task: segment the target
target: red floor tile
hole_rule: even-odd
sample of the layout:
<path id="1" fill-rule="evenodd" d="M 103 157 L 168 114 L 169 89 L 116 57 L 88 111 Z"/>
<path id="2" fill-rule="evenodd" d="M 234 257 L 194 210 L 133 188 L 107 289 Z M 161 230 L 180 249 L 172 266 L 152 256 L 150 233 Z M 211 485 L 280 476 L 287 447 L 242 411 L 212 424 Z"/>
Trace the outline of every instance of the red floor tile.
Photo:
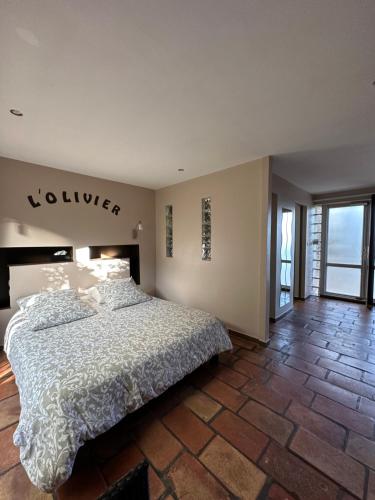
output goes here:
<path id="1" fill-rule="evenodd" d="M 215 368 L 214 373 L 215 377 L 220 380 L 237 389 L 243 386 L 247 382 L 248 378 L 237 371 L 223 365 L 219 365 L 219 366 Z"/>
<path id="2" fill-rule="evenodd" d="M 325 378 L 327 371 L 326 369 L 316 365 L 310 363 L 302 359 L 291 356 L 286 360 L 285 364 L 303 372 L 309 375 L 312 375 L 318 378 Z"/>
<path id="3" fill-rule="evenodd" d="M 31 483 L 24 469 L 21 465 L 19 465 L 9 470 L 5 475 L 0 476 L 0 500 L 52 500 L 52 495 L 42 492 Z M 73 496 L 71 500 L 74 500 Z"/>
<path id="4" fill-rule="evenodd" d="M 19 448 L 13 444 L 13 435 L 18 424 L 14 424 L 0 432 L 0 474 L 4 473 L 7 470 L 18 463 L 19 463 L 20 459 Z"/>
<path id="5" fill-rule="evenodd" d="M 237 411 L 243 404 L 246 400 L 245 396 L 235 389 L 221 381 L 216 379 L 214 379 L 207 384 L 202 387 L 203 391 L 223 405 L 233 411 Z"/>
<path id="6" fill-rule="evenodd" d="M 270 388 L 276 392 L 278 392 L 284 396 L 298 401 L 302 404 L 309 405 L 313 399 L 314 393 L 310 390 L 304 386 L 296 384 L 277 375 L 273 375 L 267 385 Z"/>
<path id="7" fill-rule="evenodd" d="M 197 390 L 183 400 L 183 404 L 191 410 L 204 421 L 207 422 L 213 418 L 218 412 L 222 407 L 222 406 L 204 393 Z"/>
<path id="8" fill-rule="evenodd" d="M 167 414 L 163 419 L 163 422 L 168 429 L 191 451 L 196 455 L 203 448 L 212 437 L 213 433 L 207 425 L 202 422 L 199 418 L 186 407 L 184 405 L 180 405 Z"/>
<path id="9" fill-rule="evenodd" d="M 138 447 L 132 443 L 127 446 L 118 454 L 101 466 L 101 472 L 108 485 L 109 484 L 112 484 L 127 474 L 130 470 L 134 469 L 137 465 L 143 461 L 145 457 Z"/>
<path id="10" fill-rule="evenodd" d="M 369 437 L 373 437 L 374 427 L 374 421 L 366 416 L 354 410 L 348 408 L 336 402 L 319 395 L 318 395 L 314 401 L 312 407 L 314 410 L 341 424 L 350 429 Z"/>
<path id="11" fill-rule="evenodd" d="M 200 457 L 200 461 L 228 488 L 233 495 L 251 500 L 255 500 L 265 484 L 266 478 L 265 474 L 256 466 L 243 455 L 218 435 L 205 449 Z"/>
<path id="12" fill-rule="evenodd" d="M 18 394 L 5 399 L 0 402 L 0 430 L 18 421 L 20 412 L 20 407 Z"/>
<path id="13" fill-rule="evenodd" d="M 300 427 L 294 437 L 289 448 L 323 473 L 355 495 L 361 498 L 364 494 L 365 478 L 365 468 L 345 453 L 331 446 L 311 433 Z"/>
<path id="14" fill-rule="evenodd" d="M 291 381 L 296 384 L 302 385 L 307 381 L 308 375 L 302 372 L 284 364 L 273 361 L 267 367 L 267 369 L 274 373 L 278 374 L 278 375 Z"/>
<path id="15" fill-rule="evenodd" d="M 241 418 L 227 410 L 225 410 L 216 417 L 210 425 L 229 442 L 249 459 L 255 462 L 259 457 L 269 442 L 269 438 L 262 432 L 257 429 Z"/>
<path id="16" fill-rule="evenodd" d="M 313 364 L 315 364 L 318 359 L 319 359 L 319 355 L 316 354 L 312 352 L 311 353 L 310 346 L 302 345 L 295 345 L 293 344 L 282 350 L 284 351 L 283 352 L 287 353 L 292 356 L 300 358 Z"/>
<path id="17" fill-rule="evenodd" d="M 353 432 L 350 432 L 346 450 L 347 453 L 360 462 L 366 465 L 375 470 L 375 442 L 371 440 L 367 439 L 360 435 Z"/>
<path id="18" fill-rule="evenodd" d="M 270 373 L 266 370 L 244 359 L 240 359 L 233 364 L 233 369 L 237 371 L 250 378 L 262 383 L 266 382 L 270 378 Z"/>
<path id="19" fill-rule="evenodd" d="M 247 384 L 242 388 L 242 392 L 243 392 L 252 398 L 278 413 L 283 413 L 289 404 L 290 398 L 278 392 L 274 391 L 267 386 L 251 382 Z"/>
<path id="20" fill-rule="evenodd" d="M 293 401 L 285 416 L 297 424 L 303 427 L 335 447 L 343 449 L 345 441 L 346 435 L 345 429 L 339 425 L 298 403 Z"/>
<path id="21" fill-rule="evenodd" d="M 59 500 L 94 500 L 105 492 L 107 487 L 104 480 L 96 466 L 80 468 L 77 472 L 73 472 L 72 476 L 58 489 L 57 498 Z"/>
<path id="22" fill-rule="evenodd" d="M 353 409 L 357 408 L 358 395 L 351 392 L 345 389 L 336 386 L 326 381 L 321 380 L 311 376 L 306 385 L 306 387 L 313 391 L 325 396 L 333 400 Z"/>
<path id="23" fill-rule="evenodd" d="M 184 453 L 177 460 L 170 469 L 168 476 L 174 487 L 178 498 L 182 498 L 188 500 L 215 500 L 230 499 L 230 495 L 213 476 L 197 460 L 188 453 Z"/>
<path id="24" fill-rule="evenodd" d="M 259 353 L 266 357 L 266 358 L 270 360 L 271 359 L 277 361 L 284 361 L 287 357 L 287 355 L 281 352 L 275 351 L 275 350 L 268 347 L 258 346 L 257 345 L 254 352 Z"/>
<path id="25" fill-rule="evenodd" d="M 300 459 L 291 453 L 286 449 L 275 443 L 271 443 L 259 463 L 260 467 L 285 488 L 302 500 L 331 500 L 336 499 L 340 488 L 330 480 Z"/>
<path id="26" fill-rule="evenodd" d="M 339 373 L 346 376 L 357 380 L 361 380 L 362 371 L 358 369 L 345 364 L 340 361 L 336 361 L 324 358 L 321 358 L 318 363 L 318 365 L 334 372 Z M 324 378 L 323 376 L 318 378 Z"/>
<path id="27" fill-rule="evenodd" d="M 375 386 L 375 374 L 367 373 L 369 372 L 364 372 L 363 379 L 364 382 L 371 385 Z"/>
<path id="28" fill-rule="evenodd" d="M 11 396 L 18 394 L 18 389 L 15 383 L 16 382 L 4 382 L 4 383 L 0 385 L 0 401 Z"/>
<path id="29" fill-rule="evenodd" d="M 137 443 L 141 450 L 152 464 L 159 470 L 164 470 L 169 465 L 182 449 L 181 445 L 167 429 L 157 420 L 152 420 L 139 427 L 136 431 L 136 437 Z"/>
<path id="30" fill-rule="evenodd" d="M 235 354 L 241 358 L 242 358 L 248 361 L 259 366 L 264 367 L 269 360 L 265 355 L 252 351 L 250 351 L 246 349 L 241 349 Z"/>
<path id="31" fill-rule="evenodd" d="M 359 411 L 362 413 L 372 418 L 373 419 L 375 419 L 375 402 L 370 400 L 366 398 L 360 397 Z"/>
<path id="32" fill-rule="evenodd" d="M 367 500 L 375 500 L 375 473 L 374 471 L 370 471 L 369 473 L 368 486 L 367 496 Z"/>
<path id="33" fill-rule="evenodd" d="M 298 497 L 302 500 L 352 500 L 367 490 L 367 500 L 375 500 L 375 429 L 375 314 L 370 314 L 364 306 L 329 300 L 311 299 L 303 303 L 296 302 L 294 311 L 285 318 L 271 326 L 272 342 L 266 347 L 236 336 L 234 350 L 220 355 L 221 364 L 215 367 L 207 364 L 140 410 L 130 415 L 111 430 L 84 446 L 78 454 L 72 478 L 58 491 L 61 498 L 96 498 L 97 494 L 125 475 L 145 457 L 151 462 L 149 470 L 150 495 L 152 499 L 190 498 L 203 500 L 238 497 L 283 500 Z M 44 500 L 50 498 L 33 487 L 18 462 L 17 450 L 12 444 L 12 436 L 19 414 L 17 389 L 5 355 L 0 353 L 0 434 L 0 498 Z M 268 474 L 265 478 L 258 466 Z"/>
<path id="34" fill-rule="evenodd" d="M 254 401 L 250 401 L 240 410 L 239 415 L 246 420 L 284 446 L 294 429 L 294 427 L 292 423 L 264 406 Z"/>
<path id="35" fill-rule="evenodd" d="M 157 500 L 164 494 L 165 490 L 166 489 L 164 484 L 159 477 L 153 468 L 150 466 L 148 471 L 149 489 L 150 496 L 150 500 Z"/>
<path id="36" fill-rule="evenodd" d="M 362 360 L 359 360 L 349 356 L 341 356 L 340 358 L 340 362 L 350 366 L 358 368 L 361 370 L 367 371 L 367 372 L 375 374 L 375 364 L 370 363 Z"/>
<path id="37" fill-rule="evenodd" d="M 339 386 L 352 392 L 370 399 L 374 398 L 375 394 L 375 388 L 369 385 L 337 373 L 331 372 L 328 376 L 327 380 L 333 384 Z"/>
<path id="38" fill-rule="evenodd" d="M 266 499 L 269 500 L 295 500 L 295 497 L 291 495 L 283 488 L 279 485 L 275 483 L 273 483 L 268 491 Z"/>

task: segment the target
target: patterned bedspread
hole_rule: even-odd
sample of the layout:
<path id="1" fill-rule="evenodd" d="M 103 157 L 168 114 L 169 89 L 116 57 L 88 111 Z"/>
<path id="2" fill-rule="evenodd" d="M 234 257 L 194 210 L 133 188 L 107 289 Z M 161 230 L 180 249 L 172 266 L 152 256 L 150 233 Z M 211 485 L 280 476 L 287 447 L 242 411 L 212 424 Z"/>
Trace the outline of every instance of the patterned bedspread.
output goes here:
<path id="1" fill-rule="evenodd" d="M 21 404 L 20 422 L 14 435 L 14 442 L 20 449 L 21 461 L 32 482 L 41 489 L 50 492 L 70 477 L 77 451 L 84 443 L 111 428 L 127 414 L 137 409 L 161 393 L 215 355 L 231 348 L 231 342 L 223 324 L 211 315 L 202 311 L 158 299 L 153 300 L 114 311 L 100 310 L 97 315 L 70 323 L 38 331 L 31 331 L 23 314 L 18 312 L 8 326 L 6 337 L 6 350 L 19 388 Z"/>

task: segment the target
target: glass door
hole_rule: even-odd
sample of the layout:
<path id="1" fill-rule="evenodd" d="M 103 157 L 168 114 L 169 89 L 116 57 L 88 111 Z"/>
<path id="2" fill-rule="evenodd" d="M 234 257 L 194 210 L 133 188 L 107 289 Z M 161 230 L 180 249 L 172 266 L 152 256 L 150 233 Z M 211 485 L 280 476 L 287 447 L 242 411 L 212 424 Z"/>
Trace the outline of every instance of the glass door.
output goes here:
<path id="1" fill-rule="evenodd" d="M 282 308 L 293 301 L 292 278 L 292 253 L 293 237 L 292 233 L 293 229 L 293 214 L 292 210 L 282 208 L 281 233 L 281 250 L 280 261 L 281 265 L 280 272 L 280 290 L 279 307 Z"/>
<path id="2" fill-rule="evenodd" d="M 326 206 L 324 210 L 323 219 L 325 223 L 325 241 L 323 259 L 322 294 L 353 299 L 365 300 L 366 294 L 367 255 L 368 241 L 367 220 L 368 203 L 363 203 L 346 205 Z"/>

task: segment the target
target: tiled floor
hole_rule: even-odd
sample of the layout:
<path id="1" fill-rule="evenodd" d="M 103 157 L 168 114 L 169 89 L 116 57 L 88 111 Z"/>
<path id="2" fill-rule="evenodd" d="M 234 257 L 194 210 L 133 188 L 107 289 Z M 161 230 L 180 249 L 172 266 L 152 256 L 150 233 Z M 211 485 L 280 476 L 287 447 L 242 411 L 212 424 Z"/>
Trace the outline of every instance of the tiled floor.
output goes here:
<path id="1" fill-rule="evenodd" d="M 239 497 L 284 500 L 295 498 L 323 500 L 327 499 L 348 500 L 354 497 L 375 500 L 375 448 L 374 433 L 375 411 L 375 315 L 363 306 L 329 300 L 310 299 L 296 304 L 295 311 L 276 324 L 271 325 L 272 339 L 267 348 L 233 335 L 234 351 L 221 356 L 221 362 L 217 367 L 205 366 L 159 398 L 126 419 L 109 432 L 84 446 L 79 453 L 72 477 L 56 494 L 57 499 L 92 499 L 103 493 L 108 486 L 124 475 L 146 455 L 151 464 L 149 475 L 152 498 L 218 499 Z M 12 436 L 19 414 L 17 390 L 6 360 L 1 357 L 0 368 L 0 499 L 10 500 L 51 498 L 32 486 L 20 465 L 17 451 L 12 444 Z"/>

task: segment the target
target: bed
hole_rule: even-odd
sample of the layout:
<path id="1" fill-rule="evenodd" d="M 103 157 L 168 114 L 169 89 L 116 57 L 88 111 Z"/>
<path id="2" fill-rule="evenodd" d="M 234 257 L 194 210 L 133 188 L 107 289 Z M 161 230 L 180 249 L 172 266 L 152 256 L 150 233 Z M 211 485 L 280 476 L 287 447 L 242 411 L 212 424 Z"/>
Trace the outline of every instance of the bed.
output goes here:
<path id="1" fill-rule="evenodd" d="M 50 493 L 69 478 L 78 449 L 87 441 L 106 431 L 126 416 L 160 394 L 214 356 L 232 347 L 226 328 L 220 321 L 208 313 L 156 298 L 144 302 L 112 311 L 98 305 L 97 314 L 80 320 L 36 331 L 30 330 L 27 317 L 22 311 L 16 312 L 10 321 L 6 332 L 5 349 L 16 377 L 20 395 L 21 411 L 19 424 L 14 435 L 14 444 L 20 448 L 20 459 L 31 481 L 42 490 Z"/>

